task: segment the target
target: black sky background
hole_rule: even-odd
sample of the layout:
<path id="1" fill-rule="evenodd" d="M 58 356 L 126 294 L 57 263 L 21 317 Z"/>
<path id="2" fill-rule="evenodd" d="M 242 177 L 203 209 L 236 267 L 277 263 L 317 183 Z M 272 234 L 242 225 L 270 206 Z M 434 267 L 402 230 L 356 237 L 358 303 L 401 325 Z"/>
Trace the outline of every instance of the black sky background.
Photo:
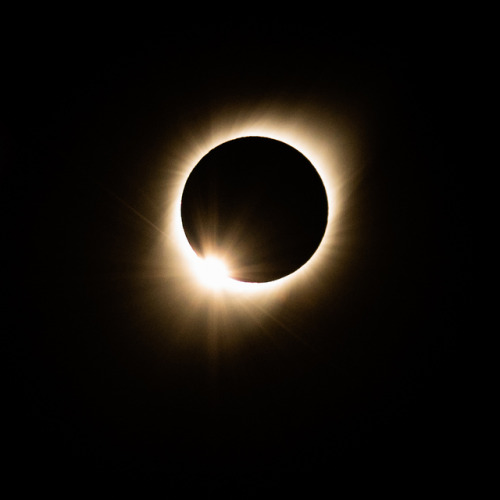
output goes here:
<path id="1" fill-rule="evenodd" d="M 355 488 L 377 485 L 410 491 L 416 488 L 459 486 L 466 451 L 464 370 L 458 359 L 458 343 L 466 309 L 465 238 L 462 215 L 463 185 L 452 157 L 458 46 L 457 33 L 435 16 L 403 17 L 396 23 L 342 22 L 340 16 L 297 20 L 255 15 L 217 22 L 180 20 L 167 16 L 164 23 L 132 19 L 122 22 L 68 14 L 62 22 L 46 14 L 19 18 L 3 38 L 5 92 L 2 101 L 2 188 L 8 292 L 4 333 L 13 362 L 6 381 L 13 398 L 4 411 L 13 417 L 6 431 L 13 476 L 18 481 L 78 487 L 103 481 L 157 481 L 207 489 L 238 485 L 242 496 L 272 482 L 279 485 L 348 484 Z M 284 325 L 267 318 L 235 326 L 233 335 L 246 334 L 236 349 L 222 339 L 215 366 L 204 345 L 192 346 L 176 340 L 183 334 L 159 316 L 145 298 L 164 296 L 166 319 L 176 303 L 174 286 L 139 279 L 159 234 L 136 213 L 161 226 L 166 206 L 156 181 L 164 141 L 221 106 L 270 100 L 299 103 L 312 98 L 331 113 L 363 120 L 362 175 L 343 217 L 356 236 L 346 273 L 322 303 L 296 315 L 292 296 L 277 311 Z M 160 348 L 152 339 L 166 339 Z"/>

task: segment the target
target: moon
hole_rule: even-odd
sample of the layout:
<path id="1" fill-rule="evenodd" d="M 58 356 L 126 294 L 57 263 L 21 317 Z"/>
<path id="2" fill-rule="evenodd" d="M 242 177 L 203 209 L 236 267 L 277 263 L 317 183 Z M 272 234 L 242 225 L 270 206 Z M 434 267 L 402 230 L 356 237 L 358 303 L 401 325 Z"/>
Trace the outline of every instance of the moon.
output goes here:
<path id="1" fill-rule="evenodd" d="M 196 254 L 207 262 L 224 262 L 224 270 L 231 279 L 249 283 L 264 283 L 277 280 L 293 273 L 306 264 L 319 247 L 324 236 L 328 220 L 328 199 L 324 184 L 318 172 L 309 160 L 295 148 L 281 141 L 267 137 L 252 136 L 237 138 L 223 143 L 208 152 L 197 164 L 191 172 L 185 184 L 181 200 L 181 214 L 182 224 L 187 240 Z"/>

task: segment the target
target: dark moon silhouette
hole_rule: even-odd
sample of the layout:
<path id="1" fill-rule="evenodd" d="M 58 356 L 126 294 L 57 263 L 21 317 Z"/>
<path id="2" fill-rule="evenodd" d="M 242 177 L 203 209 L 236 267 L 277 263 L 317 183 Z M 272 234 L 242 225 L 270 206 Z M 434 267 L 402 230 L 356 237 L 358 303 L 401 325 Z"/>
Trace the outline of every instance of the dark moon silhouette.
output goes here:
<path id="1" fill-rule="evenodd" d="M 319 246 L 327 226 L 328 208 L 327 195 L 320 176 L 307 158 L 293 147 L 274 139 L 259 137 L 243 137 L 219 145 L 202 158 L 188 177 L 182 197 L 181 214 L 184 231 L 190 244 L 196 253 L 202 257 L 211 255 L 221 257 L 229 264 L 231 278 L 245 282 L 269 282 L 291 274 L 307 262 Z"/>

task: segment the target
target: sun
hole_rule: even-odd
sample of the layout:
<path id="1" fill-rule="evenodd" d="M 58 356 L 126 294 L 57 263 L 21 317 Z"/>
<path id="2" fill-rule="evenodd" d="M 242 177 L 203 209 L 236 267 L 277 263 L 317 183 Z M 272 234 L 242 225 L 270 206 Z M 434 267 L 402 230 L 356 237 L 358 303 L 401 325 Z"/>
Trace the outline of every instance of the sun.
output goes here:
<path id="1" fill-rule="evenodd" d="M 349 132 L 352 128 L 346 127 L 331 116 L 323 115 L 319 108 L 306 105 L 293 108 L 285 104 L 269 103 L 265 106 L 249 108 L 243 107 L 236 116 L 232 108 L 218 110 L 215 116 L 208 116 L 191 125 L 190 129 L 179 131 L 177 138 L 165 149 L 165 182 L 168 205 L 165 221 L 165 250 L 166 274 L 180 280 L 177 289 L 189 301 L 197 300 L 202 301 L 215 292 L 226 300 L 241 299 L 258 307 L 269 308 L 272 303 L 282 301 L 292 293 L 317 300 L 328 283 L 329 278 L 345 272 L 347 240 L 347 234 L 339 224 L 341 214 L 360 173 L 356 159 L 356 137 Z M 309 261 L 292 274 L 276 280 L 262 283 L 242 282 L 231 278 L 231 259 L 224 255 L 211 255 L 201 258 L 189 244 L 182 224 L 181 213 L 181 199 L 186 182 L 192 170 L 208 152 L 219 145 L 231 140 L 248 136 L 268 138 L 286 143 L 304 155 L 317 170 L 326 190 L 329 210 L 327 225 L 322 242 Z"/>

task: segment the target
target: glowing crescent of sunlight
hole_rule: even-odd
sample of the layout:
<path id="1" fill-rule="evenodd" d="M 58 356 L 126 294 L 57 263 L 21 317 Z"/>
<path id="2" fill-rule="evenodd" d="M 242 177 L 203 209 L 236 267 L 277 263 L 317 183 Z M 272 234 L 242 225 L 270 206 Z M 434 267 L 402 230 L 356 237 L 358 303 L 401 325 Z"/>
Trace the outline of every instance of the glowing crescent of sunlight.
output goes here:
<path id="1" fill-rule="evenodd" d="M 329 210 L 326 230 L 321 243 L 311 258 L 295 272 L 278 280 L 264 283 L 250 283 L 237 281 L 229 278 L 219 282 L 214 290 L 221 292 L 270 299 L 274 293 L 310 283 L 311 278 L 320 279 L 333 264 L 339 245 L 335 237 L 337 231 L 336 220 L 354 169 L 341 164 L 340 158 L 352 164 L 353 160 L 348 158 L 352 151 L 339 153 L 336 142 L 347 142 L 338 124 L 322 116 L 320 111 L 304 107 L 291 114 L 289 108 L 281 108 L 276 105 L 239 114 L 236 119 L 232 111 L 221 112 L 217 118 L 197 127 L 201 130 L 179 140 L 175 154 L 170 153 L 168 183 L 167 195 L 170 201 L 167 217 L 167 232 L 171 244 L 167 254 L 170 260 L 175 253 L 175 264 L 188 271 L 193 291 L 202 292 L 199 285 L 199 275 L 200 259 L 190 245 L 183 230 L 180 211 L 182 194 L 188 176 L 201 159 L 213 148 L 232 139 L 248 136 L 258 136 L 279 140 L 295 148 L 307 158 L 317 170 L 326 189 Z M 214 288 L 208 287 L 213 292 Z"/>

